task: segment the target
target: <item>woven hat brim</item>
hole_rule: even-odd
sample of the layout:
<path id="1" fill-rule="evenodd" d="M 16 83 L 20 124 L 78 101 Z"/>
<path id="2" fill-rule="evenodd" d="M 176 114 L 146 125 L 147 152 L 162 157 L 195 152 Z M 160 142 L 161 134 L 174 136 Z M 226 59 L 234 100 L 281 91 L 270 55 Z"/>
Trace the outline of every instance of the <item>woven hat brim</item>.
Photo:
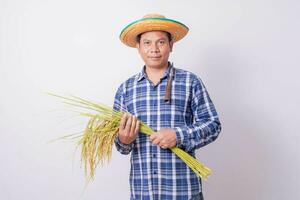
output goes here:
<path id="1" fill-rule="evenodd" d="M 189 29 L 187 26 L 177 21 L 169 19 L 163 18 L 145 18 L 147 19 L 142 19 L 134 22 L 125 27 L 122 31 L 120 35 L 120 40 L 125 44 L 131 47 L 136 47 L 136 39 L 139 34 L 150 31 L 164 31 L 169 32 L 172 36 L 173 41 L 176 42 L 180 40 L 188 33 Z"/>

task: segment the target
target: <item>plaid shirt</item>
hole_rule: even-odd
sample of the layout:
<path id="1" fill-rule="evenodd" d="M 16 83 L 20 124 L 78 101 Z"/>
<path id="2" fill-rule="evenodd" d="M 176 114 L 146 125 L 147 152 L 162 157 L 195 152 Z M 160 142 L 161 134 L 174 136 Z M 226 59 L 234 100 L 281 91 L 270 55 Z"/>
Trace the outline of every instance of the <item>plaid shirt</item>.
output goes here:
<path id="1" fill-rule="evenodd" d="M 193 156 L 195 156 L 195 150 L 212 142 L 217 138 L 221 129 L 221 125 L 215 108 L 200 78 L 190 72 L 176 68 L 171 90 L 171 103 L 166 103 L 164 100 L 167 82 L 172 66 L 169 64 L 168 68 L 158 84 L 154 85 L 147 77 L 145 70 L 145 65 L 141 72 L 131 77 L 120 86 L 115 94 L 114 110 L 124 109 L 134 115 L 140 120 L 146 123 L 155 131 L 165 128 L 172 128 L 176 131 L 177 147 L 181 148 Z M 202 192 L 201 179 L 179 158 L 169 149 L 163 149 L 158 146 L 153 144 L 145 134 L 139 134 L 137 138 L 132 144 L 126 145 L 121 143 L 117 136 L 115 143 L 117 150 L 122 154 L 129 154 L 131 151 L 131 164 L 130 179 L 131 199 L 155 200 L 162 199 L 182 200 L 197 199 L 197 195 Z"/>

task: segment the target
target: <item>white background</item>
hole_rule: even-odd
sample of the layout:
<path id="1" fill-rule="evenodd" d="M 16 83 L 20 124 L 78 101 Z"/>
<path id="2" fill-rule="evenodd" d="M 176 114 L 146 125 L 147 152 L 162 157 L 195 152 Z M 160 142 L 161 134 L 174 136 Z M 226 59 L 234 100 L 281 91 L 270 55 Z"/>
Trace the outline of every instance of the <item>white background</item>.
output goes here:
<path id="1" fill-rule="evenodd" d="M 213 169 L 213 174 L 204 184 L 203 189 L 206 200 L 254 200 L 300 200 L 300 160 L 299 151 L 300 139 L 298 126 L 300 122 L 299 109 L 300 96 L 299 65 L 299 31 L 300 3 L 295 0 L 278 1 L 274 0 L 245 0 L 159 1 L 142 1 L 138 0 L 116 1 L 87 0 L 83 1 L 65 0 L 0 0 L 0 167 L 0 200 L 24 200 L 129 199 L 129 156 L 123 156 L 114 151 L 112 162 L 107 166 L 98 169 L 95 181 L 84 190 L 84 175 L 80 165 L 79 151 L 75 153 L 75 141 L 63 140 L 48 144 L 50 140 L 84 128 L 85 120 L 75 116 L 55 98 L 47 96 L 44 92 L 53 92 L 65 95 L 72 94 L 89 99 L 111 105 L 117 88 L 122 81 L 141 70 L 143 63 L 135 49 L 126 47 L 118 39 L 119 33 L 124 26 L 148 13 L 159 12 L 172 19 L 179 20 L 191 28 L 187 37 L 175 44 L 170 60 L 178 67 L 194 72 L 202 78 L 219 113 L 223 128 L 217 141 L 199 150 L 197 155 L 200 160 Z"/>

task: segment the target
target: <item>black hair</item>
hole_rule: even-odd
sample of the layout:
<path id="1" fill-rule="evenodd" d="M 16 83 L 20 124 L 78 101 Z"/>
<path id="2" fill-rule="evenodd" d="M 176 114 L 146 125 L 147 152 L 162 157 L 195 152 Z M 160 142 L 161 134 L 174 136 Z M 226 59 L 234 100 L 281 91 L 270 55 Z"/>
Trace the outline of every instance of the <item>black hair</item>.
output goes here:
<path id="1" fill-rule="evenodd" d="M 161 31 L 166 33 L 170 43 L 171 39 L 172 41 L 172 37 L 170 33 L 165 31 Z M 137 43 L 140 43 L 141 35 L 144 33 L 140 33 L 142 34 L 139 34 L 136 38 Z"/>

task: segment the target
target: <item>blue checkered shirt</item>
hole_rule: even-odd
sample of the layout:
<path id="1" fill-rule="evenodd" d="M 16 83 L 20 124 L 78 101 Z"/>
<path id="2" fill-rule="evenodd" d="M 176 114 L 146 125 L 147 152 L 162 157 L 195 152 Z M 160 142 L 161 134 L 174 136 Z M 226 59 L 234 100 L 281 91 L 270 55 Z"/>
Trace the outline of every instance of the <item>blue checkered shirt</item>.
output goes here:
<path id="1" fill-rule="evenodd" d="M 155 131 L 165 128 L 172 128 L 176 131 L 177 147 L 181 148 L 193 156 L 195 156 L 195 150 L 212 142 L 217 138 L 221 129 L 221 125 L 215 108 L 204 85 L 199 77 L 192 73 L 178 68 L 176 68 L 171 90 L 171 103 L 166 103 L 164 99 L 168 79 L 172 66 L 169 64 L 165 73 L 158 84 L 154 85 L 147 77 L 144 66 L 141 72 L 131 77 L 119 86 L 115 96 L 114 107 L 115 110 L 125 110 L 136 116 L 140 120 L 146 123 Z M 157 200 L 181 200 L 196 199 L 197 195 L 202 192 L 201 180 L 184 162 L 168 149 L 163 149 L 152 143 L 147 135 L 140 133 L 134 142 L 128 145 L 122 144 L 117 137 L 115 143 L 117 150 L 122 154 L 127 154 L 131 153 L 130 188 L 131 194 L 130 199 Z"/>

